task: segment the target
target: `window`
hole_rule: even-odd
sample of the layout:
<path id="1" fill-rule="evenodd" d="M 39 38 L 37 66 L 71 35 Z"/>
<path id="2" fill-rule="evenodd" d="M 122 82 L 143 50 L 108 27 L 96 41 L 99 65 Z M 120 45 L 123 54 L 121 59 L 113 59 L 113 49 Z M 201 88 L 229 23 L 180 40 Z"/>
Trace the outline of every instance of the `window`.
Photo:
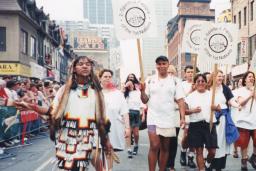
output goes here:
<path id="1" fill-rule="evenodd" d="M 31 35 L 30 42 L 30 56 L 36 58 L 36 39 L 32 36 Z"/>
<path id="2" fill-rule="evenodd" d="M 236 24 L 236 15 L 234 15 L 233 23 Z"/>
<path id="3" fill-rule="evenodd" d="M 246 25 L 247 21 L 247 7 L 244 7 L 244 25 Z"/>
<path id="4" fill-rule="evenodd" d="M 241 29 L 241 10 L 238 14 L 238 19 L 239 25 L 239 29 Z"/>
<path id="5" fill-rule="evenodd" d="M 254 18 L 253 14 L 254 16 L 254 2 L 253 0 L 250 4 L 251 13 L 250 14 L 251 21 L 253 21 L 253 16 Z"/>
<path id="6" fill-rule="evenodd" d="M 252 59 L 253 56 L 255 52 L 256 54 L 256 33 L 255 35 L 249 38 L 249 50 L 250 54 L 249 54 Z"/>
<path id="7" fill-rule="evenodd" d="M 22 30 L 21 31 L 21 52 L 25 54 L 28 54 L 28 33 L 26 31 Z"/>
<path id="8" fill-rule="evenodd" d="M 238 53 L 238 57 L 236 61 L 237 64 L 240 64 L 241 52 L 241 43 L 238 43 L 237 49 L 238 47 L 237 51 Z"/>
<path id="9" fill-rule="evenodd" d="M 191 54 L 189 53 L 185 53 L 185 59 L 186 65 L 192 64 L 191 63 Z"/>
<path id="10" fill-rule="evenodd" d="M 6 51 L 6 27 L 0 27 L 0 51 Z"/>

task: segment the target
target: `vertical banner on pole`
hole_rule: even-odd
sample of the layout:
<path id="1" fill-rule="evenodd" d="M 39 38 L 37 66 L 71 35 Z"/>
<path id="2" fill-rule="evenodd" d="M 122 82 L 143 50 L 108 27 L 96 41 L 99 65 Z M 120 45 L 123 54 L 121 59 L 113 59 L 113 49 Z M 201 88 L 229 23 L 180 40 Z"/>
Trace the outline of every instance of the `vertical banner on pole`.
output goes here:
<path id="1" fill-rule="evenodd" d="M 208 23 L 212 23 L 208 21 L 196 20 L 187 20 L 186 23 L 184 31 L 182 43 L 182 47 L 181 52 L 184 53 L 191 53 L 198 54 L 200 48 L 202 33 L 201 33 L 203 24 L 204 25 L 208 25 Z"/>
<path id="2" fill-rule="evenodd" d="M 153 37 L 157 36 L 157 26 L 155 14 L 154 5 L 152 0 L 117 0 L 113 1 L 113 11 L 114 23 L 116 35 L 119 40 L 128 39 L 141 38 L 146 36 L 149 37 Z"/>
<path id="3" fill-rule="evenodd" d="M 199 52 L 200 56 L 200 61 L 211 61 L 212 63 L 223 64 L 230 64 L 228 65 L 236 64 L 237 50 L 237 42 L 238 30 L 236 25 L 234 24 L 228 23 L 222 24 L 224 23 L 213 24 L 215 23 L 210 23 L 202 26 L 202 37 L 201 44 Z"/>
<path id="4" fill-rule="evenodd" d="M 201 44 L 199 52 L 200 56 L 199 55 L 199 60 L 205 62 L 211 62 L 215 64 L 214 67 L 214 74 L 212 94 L 212 104 L 213 106 L 215 100 L 216 78 L 217 68 L 217 64 L 227 64 L 231 65 L 236 63 L 237 51 L 237 41 L 238 29 L 236 25 L 234 24 L 228 23 L 222 24 L 224 23 L 218 24 L 210 23 L 202 26 L 202 37 Z M 213 121 L 213 111 L 211 111 L 210 116 L 210 128 L 212 131 Z"/>

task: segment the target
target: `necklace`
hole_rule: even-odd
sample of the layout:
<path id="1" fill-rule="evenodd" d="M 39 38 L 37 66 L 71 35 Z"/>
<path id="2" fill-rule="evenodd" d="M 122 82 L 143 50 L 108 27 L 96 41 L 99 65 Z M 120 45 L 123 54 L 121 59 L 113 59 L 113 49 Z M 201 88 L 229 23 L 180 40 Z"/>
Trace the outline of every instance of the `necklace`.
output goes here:
<path id="1" fill-rule="evenodd" d="M 91 87 L 91 82 L 87 83 L 83 85 L 78 85 L 77 89 L 78 91 L 78 97 L 83 98 L 87 98 L 88 96 L 88 92 L 90 85 Z"/>

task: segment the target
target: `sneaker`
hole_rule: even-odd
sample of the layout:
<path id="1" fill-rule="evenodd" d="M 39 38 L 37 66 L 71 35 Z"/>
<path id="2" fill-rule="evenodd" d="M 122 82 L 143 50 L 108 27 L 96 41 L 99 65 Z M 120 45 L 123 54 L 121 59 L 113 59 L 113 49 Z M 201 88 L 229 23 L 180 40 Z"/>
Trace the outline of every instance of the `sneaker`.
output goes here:
<path id="1" fill-rule="evenodd" d="M 193 159 L 195 158 L 193 157 L 188 156 L 188 166 L 191 168 L 196 168 L 196 165 Z"/>
<path id="2" fill-rule="evenodd" d="M 128 158 L 131 158 L 129 159 L 133 158 L 133 154 L 132 151 L 129 150 L 128 153 Z"/>
<path id="3" fill-rule="evenodd" d="M 254 169 L 256 169 L 256 155 L 255 154 L 251 154 L 253 155 L 248 159 L 250 160 L 248 160 L 250 164 L 251 164 Z"/>
<path id="4" fill-rule="evenodd" d="M 137 155 L 138 151 L 138 146 L 134 146 L 133 153 L 133 155 Z"/>
<path id="5" fill-rule="evenodd" d="M 247 164 L 248 159 L 247 158 L 245 159 L 241 159 L 241 171 L 248 171 Z"/>
<path id="6" fill-rule="evenodd" d="M 11 147 L 15 144 L 10 141 L 5 141 L 3 144 L 7 147 Z"/>
<path id="7" fill-rule="evenodd" d="M 186 156 L 186 152 L 181 152 L 180 158 L 180 162 L 181 166 L 186 166 L 187 165 Z"/>

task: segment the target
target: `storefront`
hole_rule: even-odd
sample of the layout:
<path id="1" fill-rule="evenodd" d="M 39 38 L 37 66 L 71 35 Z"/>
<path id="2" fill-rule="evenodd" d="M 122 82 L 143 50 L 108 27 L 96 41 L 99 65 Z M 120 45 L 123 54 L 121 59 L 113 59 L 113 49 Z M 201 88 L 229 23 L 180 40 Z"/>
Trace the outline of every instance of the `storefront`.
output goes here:
<path id="1" fill-rule="evenodd" d="M 38 79 L 42 79 L 46 77 L 47 75 L 47 73 L 46 68 L 43 67 L 33 62 L 30 62 L 31 68 L 31 77 L 37 78 Z"/>
<path id="2" fill-rule="evenodd" d="M 19 80 L 23 78 L 26 78 L 31 76 L 31 71 L 30 67 L 19 63 L 0 63 L 0 76 L 3 76 L 7 75 L 15 77 L 18 81 Z"/>

